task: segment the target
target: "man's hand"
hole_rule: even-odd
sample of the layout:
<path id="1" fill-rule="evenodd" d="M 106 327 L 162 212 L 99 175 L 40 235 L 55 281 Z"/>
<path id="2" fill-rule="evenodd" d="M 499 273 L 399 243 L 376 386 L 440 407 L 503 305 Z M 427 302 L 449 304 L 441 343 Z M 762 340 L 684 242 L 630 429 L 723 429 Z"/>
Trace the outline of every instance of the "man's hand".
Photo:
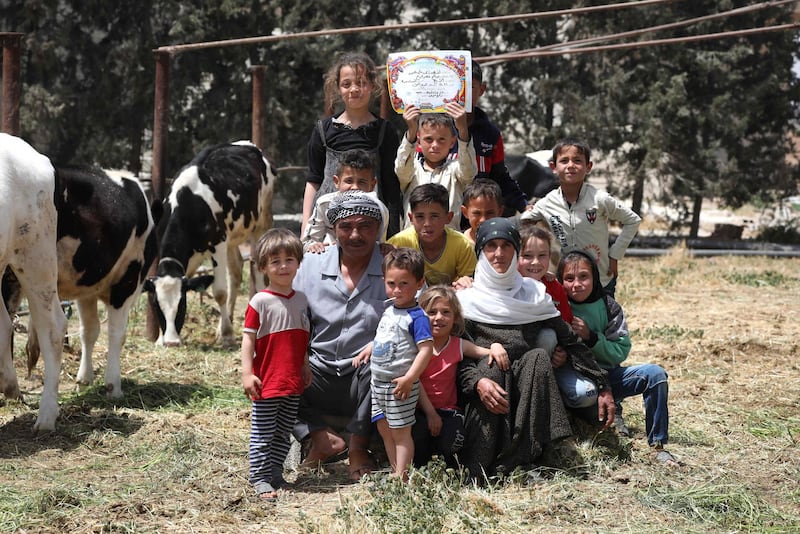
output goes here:
<path id="1" fill-rule="evenodd" d="M 598 394 L 598 421 L 599 421 L 604 423 L 603 428 L 607 430 L 613 422 L 615 417 L 615 407 L 613 395 L 610 390 L 607 389 L 602 391 Z"/>
<path id="2" fill-rule="evenodd" d="M 357 367 L 368 364 L 370 360 L 373 346 L 371 342 L 357 355 L 353 359 L 352 363 L 353 367 Z"/>

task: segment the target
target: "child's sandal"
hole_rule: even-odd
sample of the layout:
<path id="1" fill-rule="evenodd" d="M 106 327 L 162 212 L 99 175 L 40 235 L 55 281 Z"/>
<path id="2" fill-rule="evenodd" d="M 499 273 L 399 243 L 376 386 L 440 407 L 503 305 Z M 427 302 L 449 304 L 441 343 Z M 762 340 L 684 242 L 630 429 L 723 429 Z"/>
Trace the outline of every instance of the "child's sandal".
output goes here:
<path id="1" fill-rule="evenodd" d="M 278 493 L 269 482 L 260 482 L 255 485 L 256 492 L 259 499 L 269 502 L 273 502 L 277 501 L 278 497 Z"/>

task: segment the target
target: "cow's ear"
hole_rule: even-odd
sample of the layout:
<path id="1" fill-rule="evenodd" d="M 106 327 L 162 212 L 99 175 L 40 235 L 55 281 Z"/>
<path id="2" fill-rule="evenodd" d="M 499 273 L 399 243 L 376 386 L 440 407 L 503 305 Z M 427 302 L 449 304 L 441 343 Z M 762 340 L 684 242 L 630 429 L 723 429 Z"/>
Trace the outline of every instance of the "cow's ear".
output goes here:
<path id="1" fill-rule="evenodd" d="M 209 287 L 213 283 L 214 279 L 214 275 L 205 275 L 201 276 L 198 276 L 187 279 L 186 284 L 186 290 L 203 291 Z"/>
<path id="2" fill-rule="evenodd" d="M 146 278 L 142 286 L 142 290 L 148 293 L 155 293 L 155 286 L 153 280 L 153 278 Z"/>

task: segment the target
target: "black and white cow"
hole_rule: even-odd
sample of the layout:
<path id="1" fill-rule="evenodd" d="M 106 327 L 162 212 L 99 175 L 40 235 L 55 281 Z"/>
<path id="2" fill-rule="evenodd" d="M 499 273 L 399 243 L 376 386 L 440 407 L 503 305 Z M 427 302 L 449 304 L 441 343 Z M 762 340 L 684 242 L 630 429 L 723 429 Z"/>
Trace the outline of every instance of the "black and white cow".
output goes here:
<path id="1" fill-rule="evenodd" d="M 558 188 L 559 184 L 558 179 L 549 167 L 548 158 L 552 156 L 552 151 L 543 150 L 522 155 L 506 154 L 505 161 L 510 174 L 518 183 L 529 199 L 538 199 L 543 197 L 552 190 Z"/>
<path id="2" fill-rule="evenodd" d="M 173 183 L 169 197 L 165 200 L 164 215 L 160 224 L 160 256 L 156 276 L 146 281 L 145 286 L 156 313 L 161 332 L 157 343 L 172 347 L 181 343 L 180 334 L 185 318 L 187 290 L 209 285 L 211 277 L 188 278 L 194 274 L 204 259 L 210 256 L 213 263 L 213 296 L 218 305 L 220 315 L 216 339 L 225 347 L 236 346 L 231 319 L 242 277 L 242 259 L 238 246 L 259 236 L 272 226 L 272 201 L 275 173 L 259 149 L 248 141 L 218 145 L 204 149 L 179 173 Z"/>
<path id="3" fill-rule="evenodd" d="M 57 220 L 55 201 L 56 182 L 54 170 L 50 161 L 21 139 L 5 134 L 0 135 L 0 272 L 4 272 L 8 266 L 14 273 L 28 302 L 32 323 L 38 331 L 45 365 L 44 384 L 34 431 L 53 431 L 59 410 L 57 399 L 62 350 L 62 342 L 66 329 L 66 319 L 61 307 L 57 291 L 58 263 L 56 250 Z M 8 312 L 4 304 L 0 309 L 0 385 L 7 398 L 19 398 L 20 394 L 11 351 L 13 328 Z"/>
<path id="4" fill-rule="evenodd" d="M 80 324 L 81 358 L 76 381 L 84 385 L 91 384 L 94 377 L 92 353 L 100 332 L 98 301 L 104 301 L 107 314 L 108 347 L 105 374 L 106 393 L 113 398 L 122 397 L 120 362 L 131 307 L 136 303 L 148 271 L 157 254 L 157 243 L 154 221 L 146 195 L 139 181 L 133 177 L 111 177 L 98 168 L 58 168 L 56 172 L 60 194 L 55 201 L 58 214 L 57 248 L 58 264 L 58 293 L 61 300 L 76 300 Z M 28 372 L 32 370 L 38 358 L 38 329 L 34 323 L 28 333 Z"/>

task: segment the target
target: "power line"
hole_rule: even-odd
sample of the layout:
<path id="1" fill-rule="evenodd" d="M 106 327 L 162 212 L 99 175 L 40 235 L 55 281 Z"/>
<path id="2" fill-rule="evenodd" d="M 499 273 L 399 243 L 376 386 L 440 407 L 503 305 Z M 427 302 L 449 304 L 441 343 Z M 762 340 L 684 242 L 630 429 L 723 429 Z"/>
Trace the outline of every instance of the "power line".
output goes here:
<path id="1" fill-rule="evenodd" d="M 647 47 L 727 38 L 782 31 L 793 29 L 800 29 L 800 22 L 780 25 L 732 31 L 673 38 L 640 41 L 571 49 L 567 50 L 561 49 L 557 50 L 549 49 L 545 50 L 537 49 L 520 53 L 505 54 L 501 56 L 487 56 L 481 59 L 485 61 L 521 59 L 533 57 L 542 57 L 558 55 L 573 54 Z"/>
<path id="2" fill-rule="evenodd" d="M 644 7 L 686 0 L 641 0 L 639 1 L 541 12 L 477 18 L 441 21 L 420 22 L 390 25 L 379 25 L 350 28 L 343 28 L 234 39 L 177 45 L 172 45 L 159 47 L 154 51 L 171 54 L 201 49 L 264 43 L 295 39 L 359 33 L 379 31 L 383 32 L 405 30 L 493 23 L 515 22 L 540 18 L 554 17 L 594 13 L 625 9 L 633 7 Z"/>
<path id="3" fill-rule="evenodd" d="M 798 0 L 782 0 L 765 2 L 710 15 L 703 16 L 687 20 L 618 33 L 543 46 L 533 49 L 521 50 L 493 56 L 491 62 L 485 58 L 476 58 L 476 60 L 488 66 L 505 62 L 505 58 L 516 59 L 519 55 L 537 51 L 556 50 L 572 49 L 576 47 L 583 47 L 588 44 L 622 39 L 668 29 L 672 29 L 732 16 L 744 14 L 755 11 L 798 2 Z"/>

